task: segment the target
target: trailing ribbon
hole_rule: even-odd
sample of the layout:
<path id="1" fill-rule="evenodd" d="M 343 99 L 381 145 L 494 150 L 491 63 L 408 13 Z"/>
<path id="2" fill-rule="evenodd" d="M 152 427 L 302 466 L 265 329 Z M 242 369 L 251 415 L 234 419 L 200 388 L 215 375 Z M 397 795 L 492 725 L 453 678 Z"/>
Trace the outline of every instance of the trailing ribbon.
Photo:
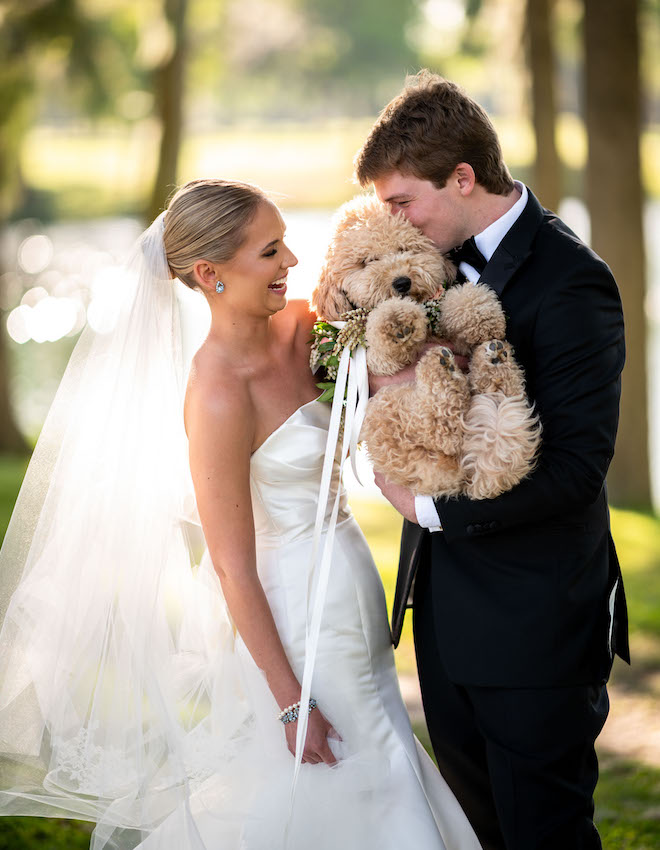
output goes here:
<path id="1" fill-rule="evenodd" d="M 352 380 L 357 381 L 358 393 L 358 399 L 352 429 L 348 432 L 345 423 L 344 432 L 344 440 L 349 433 L 349 454 L 354 475 L 358 483 L 362 484 L 356 465 L 357 448 L 360 433 L 366 413 L 366 408 L 369 398 L 369 387 L 366 354 L 366 348 L 362 345 L 358 345 L 355 349 L 351 349 L 348 382 L 350 386 Z M 347 325 L 347 321 L 337 321 L 327 322 L 340 330 Z M 335 389 L 335 394 L 333 398 L 333 410 L 338 393 L 343 400 L 344 390 L 338 391 L 336 382 Z M 326 457 L 331 438 L 330 430 L 326 452 Z M 335 447 L 337 441 L 333 438 Z"/>
<path id="2" fill-rule="evenodd" d="M 336 459 L 344 400 L 346 394 L 344 429 L 340 453 L 339 476 L 349 450 L 354 474 L 359 482 L 355 461 L 357 445 L 369 397 L 369 390 L 365 348 L 361 345 L 353 351 L 347 345 L 342 352 L 338 368 L 322 473 L 310 561 L 305 659 L 301 687 L 301 694 L 296 739 L 296 749 L 289 812 L 284 839 L 286 846 L 308 724 L 311 685 L 320 635 L 320 630 L 329 577 L 335 533 L 341 497 L 341 480 L 339 480 L 320 560 L 318 555 L 329 498 L 334 463 Z M 318 572 L 317 581 L 310 612 L 309 601 L 312 595 L 313 579 Z M 345 322 L 332 322 L 335 327 L 342 327 Z"/>

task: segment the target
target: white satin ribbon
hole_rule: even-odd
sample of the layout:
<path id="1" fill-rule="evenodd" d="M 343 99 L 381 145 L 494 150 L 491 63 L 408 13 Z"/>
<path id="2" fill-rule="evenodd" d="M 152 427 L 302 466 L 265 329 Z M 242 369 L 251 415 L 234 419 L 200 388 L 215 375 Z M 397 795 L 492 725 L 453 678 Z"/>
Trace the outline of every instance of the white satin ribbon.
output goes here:
<path id="1" fill-rule="evenodd" d="M 366 353 L 366 348 L 361 344 L 350 354 L 351 359 L 348 378 L 349 386 L 352 380 L 357 381 L 358 391 L 358 400 L 352 427 L 350 433 L 344 428 L 344 440 L 349 433 L 349 451 L 352 469 L 357 482 L 362 484 L 356 465 L 357 448 L 360 433 L 366 413 L 366 408 L 369 398 L 369 386 Z M 340 330 L 346 325 L 346 321 L 336 321 L 328 323 Z M 337 388 L 333 401 L 337 398 Z"/>
<path id="2" fill-rule="evenodd" d="M 285 835 L 285 847 L 288 841 L 289 826 L 291 818 L 308 725 L 310 691 L 320 634 L 320 630 L 329 577 L 335 533 L 341 497 L 341 480 L 338 481 L 337 490 L 320 560 L 317 570 L 318 555 L 329 498 L 333 468 L 338 446 L 344 397 L 346 393 L 344 431 L 341 446 L 339 477 L 349 449 L 354 473 L 360 482 L 355 462 L 357 445 L 369 397 L 369 390 L 365 347 L 359 346 L 353 353 L 347 345 L 342 352 L 338 368 L 325 452 L 310 561 L 308 600 L 312 597 L 313 579 L 317 576 L 316 587 L 311 606 L 311 616 L 308 602 L 307 629 L 299 715 L 297 723 L 296 748 L 289 813 Z M 341 328 L 345 322 L 332 322 L 334 326 Z"/>

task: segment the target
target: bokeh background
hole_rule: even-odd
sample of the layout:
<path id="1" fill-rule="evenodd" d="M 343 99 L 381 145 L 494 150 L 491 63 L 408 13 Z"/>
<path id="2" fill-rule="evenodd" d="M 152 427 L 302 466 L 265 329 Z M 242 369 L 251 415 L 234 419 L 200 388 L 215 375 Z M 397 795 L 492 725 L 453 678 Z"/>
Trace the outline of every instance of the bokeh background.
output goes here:
<path id="1" fill-rule="evenodd" d="M 612 266 L 624 300 L 628 348 L 617 453 L 608 477 L 614 529 L 631 608 L 633 667 L 616 664 L 612 684 L 612 712 L 600 744 L 602 775 L 597 798 L 597 817 L 606 848 L 660 847 L 660 520 L 654 509 L 660 499 L 660 0 L 87 0 L 0 0 L 0 521 L 5 528 L 33 446 L 77 336 L 86 323 L 103 331 L 117 267 L 137 234 L 163 208 L 176 185 L 198 176 L 223 176 L 256 182 L 274 193 L 288 223 L 288 242 L 301 261 L 290 274 L 290 295 L 308 298 L 314 286 L 331 230 L 332 211 L 359 190 L 352 179 L 352 159 L 381 108 L 402 88 L 406 75 L 426 66 L 462 84 L 492 114 L 512 175 L 524 181 Z M 391 600 L 395 577 L 400 519 L 369 484 L 362 489 L 349 480 L 353 507 L 368 537 Z M 87 848 L 90 825 L 57 821 L 4 818 L 0 820 L 0 848 Z M 418 733 L 425 741 L 409 622 L 397 658 L 403 689 Z"/>

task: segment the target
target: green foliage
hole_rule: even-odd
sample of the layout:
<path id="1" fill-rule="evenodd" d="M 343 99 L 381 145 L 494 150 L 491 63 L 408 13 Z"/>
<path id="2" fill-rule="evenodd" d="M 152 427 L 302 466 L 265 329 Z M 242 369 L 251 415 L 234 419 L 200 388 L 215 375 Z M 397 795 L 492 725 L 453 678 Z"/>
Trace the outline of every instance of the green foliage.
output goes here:
<path id="1" fill-rule="evenodd" d="M 331 403 L 334 398 L 335 387 L 336 385 L 334 381 L 327 381 L 325 382 L 320 382 L 315 385 L 319 388 L 323 390 L 322 394 L 319 396 L 318 400 L 322 402 L 326 402 Z"/>
<path id="2" fill-rule="evenodd" d="M 633 634 L 640 633 L 660 639 L 660 520 L 654 515 L 634 511 L 612 509 L 612 533 L 616 544 L 625 584 L 629 611 L 630 628 Z"/>
<path id="3" fill-rule="evenodd" d="M 604 846 L 611 850 L 653 850 L 660 846 L 660 811 L 657 804 L 660 799 L 660 770 L 649 766 L 615 760 L 604 760 L 601 766 L 601 775 L 596 791 L 596 821 Z"/>
<path id="4" fill-rule="evenodd" d="M 332 32 L 337 40 L 338 48 L 332 60 L 325 65 L 324 74 L 344 82 L 355 81 L 362 84 L 380 80 L 384 74 L 389 75 L 393 68 L 399 69 L 399 75 L 417 59 L 405 38 L 406 27 L 417 12 L 416 3 L 411 0 L 363 0 L 359 3 L 349 0 L 335 0 L 330 3 L 325 0 L 298 0 L 299 7 L 305 10 L 312 25 Z M 309 70 L 313 76 L 320 76 L 312 66 Z"/>
<path id="5" fill-rule="evenodd" d="M 89 14 L 85 5 L 75 0 L 39 0 L 35 2 L 14 1 L 5 4 L 0 17 L 0 101 L 3 105 L 0 115 L 0 217 L 8 216 L 19 199 L 22 187 L 19 156 L 25 135 L 38 110 L 39 101 L 44 112 L 61 113 L 74 106 L 91 118 L 115 111 L 116 99 L 121 91 L 137 85 L 137 71 L 128 59 L 136 47 L 136 24 L 127 27 L 125 15 L 117 13 L 101 17 Z"/>
<path id="6" fill-rule="evenodd" d="M 28 459 L 11 456 L 0 456 L 0 531 L 3 538 L 7 527 L 20 486 L 28 464 Z"/>
<path id="7" fill-rule="evenodd" d="M 416 69 L 419 58 L 407 38 L 409 24 L 419 16 L 418 4 L 413 0 L 362 0 L 358 3 L 348 0 L 284 0 L 274 3 L 263 0 L 253 0 L 242 9 L 239 2 L 229 2 L 226 23 L 218 35 L 226 50 L 232 72 L 231 87 L 224 93 L 223 104 L 229 112 L 280 118 L 284 115 L 370 114 L 378 111 L 400 85 L 407 72 Z"/>
<path id="8" fill-rule="evenodd" d="M 24 817 L 10 817 L 0 819 L 0 850 L 60 850 L 88 850 L 90 842 L 90 835 L 93 828 L 93 824 L 75 821 L 55 819 Z"/>

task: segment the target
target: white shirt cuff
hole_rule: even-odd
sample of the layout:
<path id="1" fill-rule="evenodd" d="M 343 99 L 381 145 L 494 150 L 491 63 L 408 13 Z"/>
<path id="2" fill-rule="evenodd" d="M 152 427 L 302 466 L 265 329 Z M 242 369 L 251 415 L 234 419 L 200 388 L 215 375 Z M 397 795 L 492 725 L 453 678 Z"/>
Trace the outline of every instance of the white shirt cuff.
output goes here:
<path id="1" fill-rule="evenodd" d="M 425 495 L 415 495 L 415 511 L 418 524 L 432 532 L 442 531 L 442 527 L 440 519 L 432 497 Z"/>

